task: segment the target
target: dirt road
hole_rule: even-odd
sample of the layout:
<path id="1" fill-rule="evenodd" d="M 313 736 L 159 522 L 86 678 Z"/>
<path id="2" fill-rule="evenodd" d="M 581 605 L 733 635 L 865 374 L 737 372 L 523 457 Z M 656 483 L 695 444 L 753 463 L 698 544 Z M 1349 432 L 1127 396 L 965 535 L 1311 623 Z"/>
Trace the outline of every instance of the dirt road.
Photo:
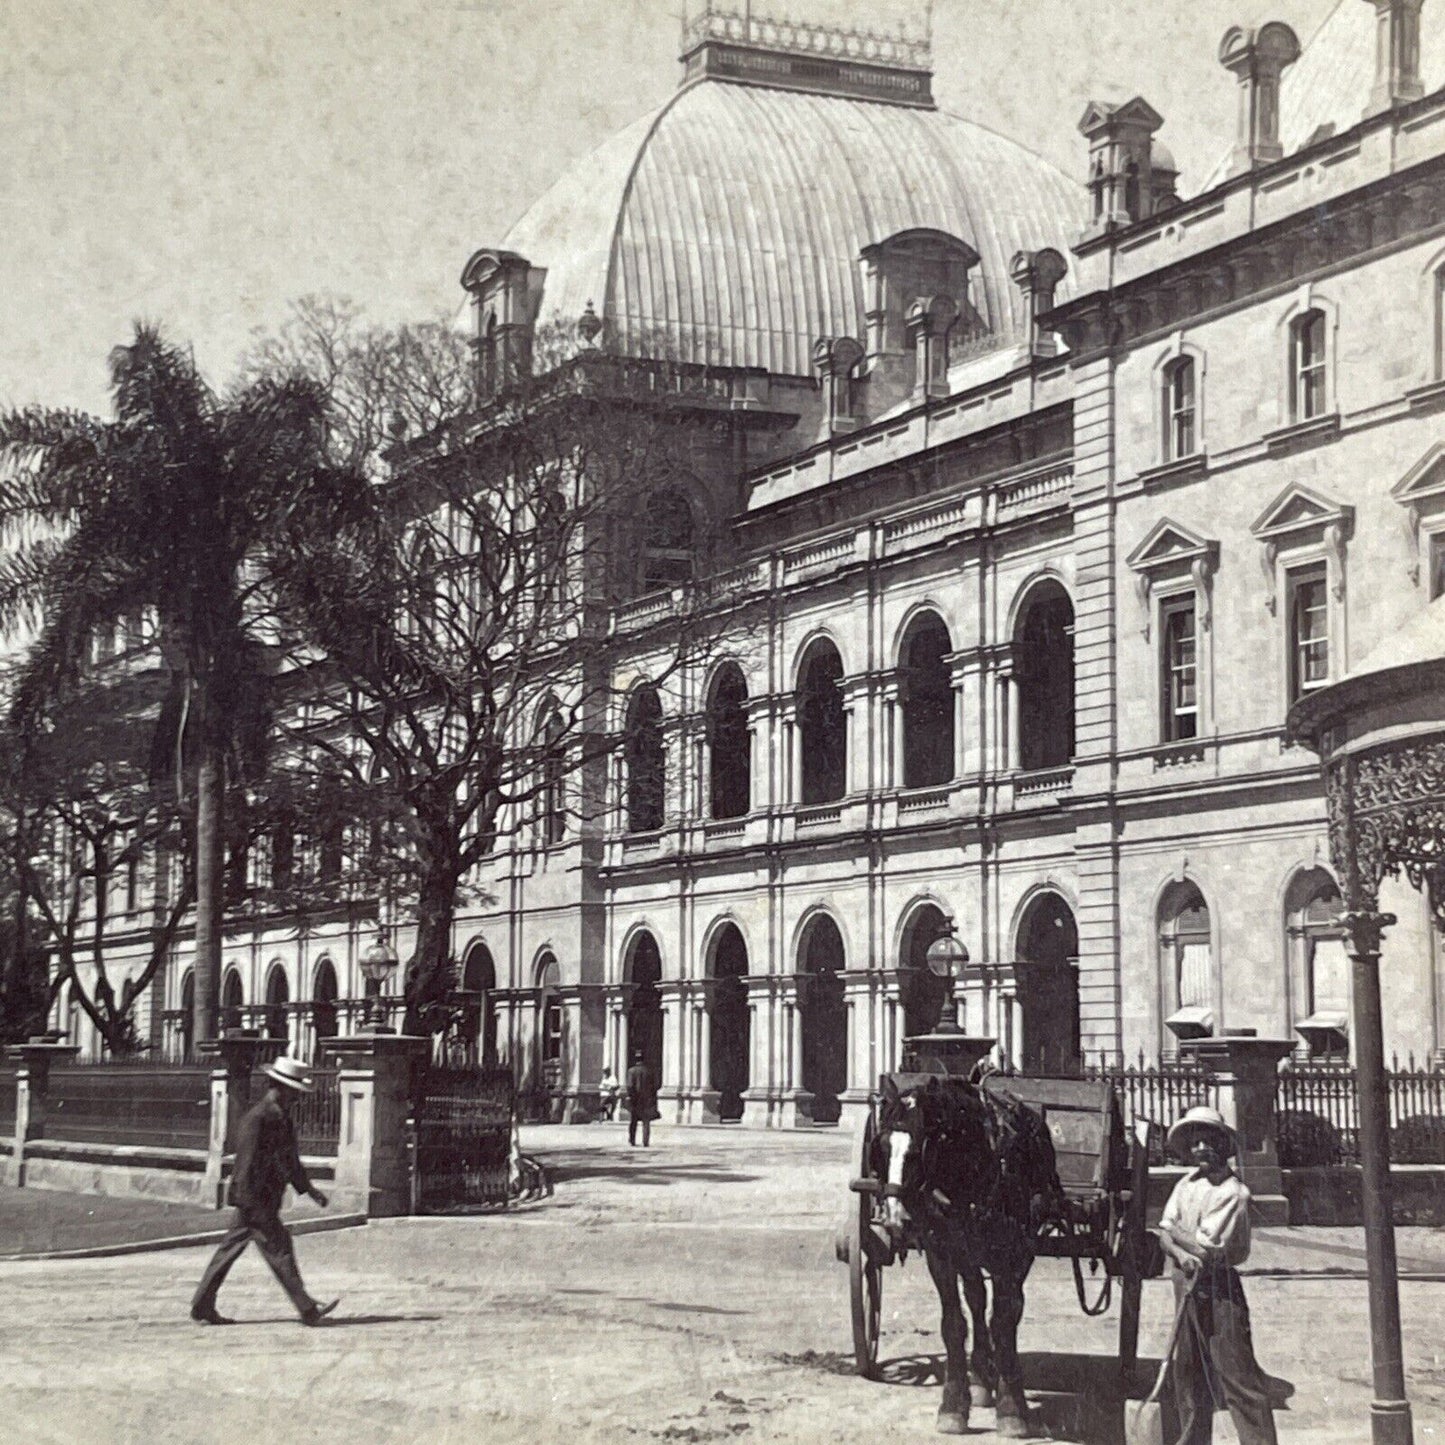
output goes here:
<path id="1" fill-rule="evenodd" d="M 219 1331 L 189 1324 L 185 1306 L 207 1251 L 185 1250 L 99 1261 L 0 1265 L 1 1442 L 178 1444 L 209 1442 L 370 1442 L 653 1441 L 861 1441 L 930 1439 L 938 1397 L 936 1303 L 921 1263 L 889 1270 L 885 1279 L 884 1384 L 852 1376 L 845 1270 L 833 1260 L 832 1231 L 845 1197 L 846 1138 L 658 1130 L 652 1151 L 629 1150 L 620 1129 L 537 1130 L 525 1143 L 554 1169 L 555 1198 L 505 1217 L 389 1221 L 297 1241 L 304 1275 L 317 1295 L 344 1297 L 333 1328 L 301 1329 L 259 1259 L 244 1257 L 220 1303 L 243 1323 Z M 1369 1381 L 1364 1284 L 1354 1280 L 1296 1277 L 1250 1281 L 1260 1352 L 1267 1367 L 1298 1386 L 1291 1410 L 1278 1416 L 1282 1440 L 1366 1441 Z M 1022 1338 L 1030 1385 L 1083 1385 L 1095 1408 L 1068 1394 L 1036 1395 L 1056 1438 L 1109 1439 L 1118 1421 L 1104 1406 L 1117 1318 L 1084 1319 L 1065 1269 L 1044 1261 L 1032 1281 Z M 1445 1284 L 1405 1283 L 1401 1290 L 1418 1440 L 1445 1437 Z M 1143 1350 L 1158 1351 L 1168 1322 L 1166 1286 L 1146 1287 Z M 992 1412 L 976 1413 L 979 1440 L 991 1439 Z M 1304 1267 L 1328 1267 L 1316 1244 Z"/>

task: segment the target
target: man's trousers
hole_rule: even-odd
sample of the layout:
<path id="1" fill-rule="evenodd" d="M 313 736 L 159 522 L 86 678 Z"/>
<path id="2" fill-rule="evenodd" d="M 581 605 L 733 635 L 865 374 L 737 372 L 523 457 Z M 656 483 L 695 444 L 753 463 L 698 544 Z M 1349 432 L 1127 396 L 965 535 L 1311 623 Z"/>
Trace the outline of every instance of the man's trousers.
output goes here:
<path id="1" fill-rule="evenodd" d="M 287 1293 L 298 1312 L 305 1315 L 315 1304 L 302 1282 L 291 1237 L 278 1214 L 238 1210 L 234 1214 L 232 1226 L 216 1250 L 205 1270 L 192 1302 L 192 1313 L 203 1313 L 215 1310 L 217 1294 L 231 1268 L 250 1243 L 254 1243 Z"/>
<path id="2" fill-rule="evenodd" d="M 629 1121 L 629 1144 L 634 1146 L 637 1142 L 637 1135 L 640 1127 L 643 1147 L 650 1147 L 650 1139 L 651 1119 L 646 1117 L 639 1118 L 637 1114 L 632 1114 Z"/>
<path id="3" fill-rule="evenodd" d="M 1249 1312 L 1239 1277 L 1233 1269 L 1206 1268 L 1207 1276 L 1196 1290 L 1181 1325 L 1175 1357 L 1176 1398 L 1180 1421 L 1179 1445 L 1210 1445 L 1215 1409 L 1229 1409 L 1241 1445 L 1276 1445 L 1277 1438 L 1266 1381 L 1254 1355 Z"/>

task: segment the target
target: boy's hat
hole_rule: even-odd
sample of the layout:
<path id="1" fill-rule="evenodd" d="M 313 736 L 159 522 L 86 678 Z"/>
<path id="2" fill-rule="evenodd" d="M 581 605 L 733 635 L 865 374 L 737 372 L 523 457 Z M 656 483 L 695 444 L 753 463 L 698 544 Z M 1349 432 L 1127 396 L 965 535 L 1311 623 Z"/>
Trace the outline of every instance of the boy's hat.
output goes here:
<path id="1" fill-rule="evenodd" d="M 1192 1107 L 1169 1129 L 1167 1139 L 1169 1147 L 1186 1155 L 1201 1134 L 1214 1134 L 1223 1145 L 1226 1157 L 1237 1153 L 1237 1141 L 1234 1130 L 1230 1127 L 1218 1110 L 1206 1105 L 1197 1105 Z"/>

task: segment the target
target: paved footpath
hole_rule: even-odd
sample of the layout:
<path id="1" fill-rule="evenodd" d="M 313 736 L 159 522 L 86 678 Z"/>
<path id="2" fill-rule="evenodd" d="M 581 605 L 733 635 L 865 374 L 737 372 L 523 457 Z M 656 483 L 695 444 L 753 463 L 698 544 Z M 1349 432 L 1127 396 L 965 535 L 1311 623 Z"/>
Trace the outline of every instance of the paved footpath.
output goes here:
<path id="1" fill-rule="evenodd" d="M 552 1198 L 502 1215 L 388 1221 L 297 1241 L 303 1272 L 318 1296 L 342 1295 L 334 1327 L 301 1329 L 258 1258 L 243 1257 L 220 1303 L 242 1323 L 220 1331 L 190 1325 L 185 1306 L 208 1251 L 193 1247 L 105 1260 L 0 1263 L 0 1444 L 267 1442 L 503 1442 L 922 1441 L 934 1438 L 939 1359 L 936 1298 L 918 1260 L 885 1272 L 882 1383 L 852 1374 L 846 1272 L 833 1258 L 833 1231 L 846 1201 L 849 1143 L 845 1136 L 656 1128 L 652 1150 L 630 1149 L 619 1126 L 527 1129 L 523 1146 L 549 1164 L 557 1191 Z M 1359 1231 L 1261 1231 L 1248 1286 L 1264 1365 L 1296 1386 L 1289 1408 L 1277 1416 L 1282 1441 L 1367 1442 L 1369 1368 L 1365 1284 L 1357 1277 L 1364 1253 Z M 1052 1438 L 1107 1442 L 1121 1439 L 1112 1361 L 1118 1314 L 1091 1320 L 1080 1313 L 1066 1266 L 1043 1260 L 1033 1275 L 1021 1341 L 1031 1393 Z M 1405 1281 L 1400 1289 L 1417 1441 L 1445 1440 L 1445 1284 Z M 1401 1230 L 1400 1255 L 1423 1275 L 1445 1274 L 1445 1238 L 1437 1231 Z M 1171 1314 L 1167 1284 L 1146 1285 L 1142 1348 L 1147 1357 L 1162 1348 Z M 991 1441 L 992 1411 L 977 1411 L 975 1440 Z"/>

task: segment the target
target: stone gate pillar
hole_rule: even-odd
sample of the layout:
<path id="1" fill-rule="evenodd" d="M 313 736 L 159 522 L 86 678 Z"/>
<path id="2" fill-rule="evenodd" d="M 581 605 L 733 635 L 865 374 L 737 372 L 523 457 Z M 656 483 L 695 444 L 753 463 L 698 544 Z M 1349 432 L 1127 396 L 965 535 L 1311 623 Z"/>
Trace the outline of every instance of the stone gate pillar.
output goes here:
<path id="1" fill-rule="evenodd" d="M 53 1064 L 73 1060 L 80 1051 L 78 1046 L 34 1040 L 26 1044 L 10 1046 L 6 1051 L 9 1058 L 19 1063 L 12 1141 L 13 1153 L 3 1177 L 13 1187 L 24 1187 L 26 1182 L 25 1149 L 27 1141 L 45 1138 L 45 1132 L 50 1070 Z"/>

